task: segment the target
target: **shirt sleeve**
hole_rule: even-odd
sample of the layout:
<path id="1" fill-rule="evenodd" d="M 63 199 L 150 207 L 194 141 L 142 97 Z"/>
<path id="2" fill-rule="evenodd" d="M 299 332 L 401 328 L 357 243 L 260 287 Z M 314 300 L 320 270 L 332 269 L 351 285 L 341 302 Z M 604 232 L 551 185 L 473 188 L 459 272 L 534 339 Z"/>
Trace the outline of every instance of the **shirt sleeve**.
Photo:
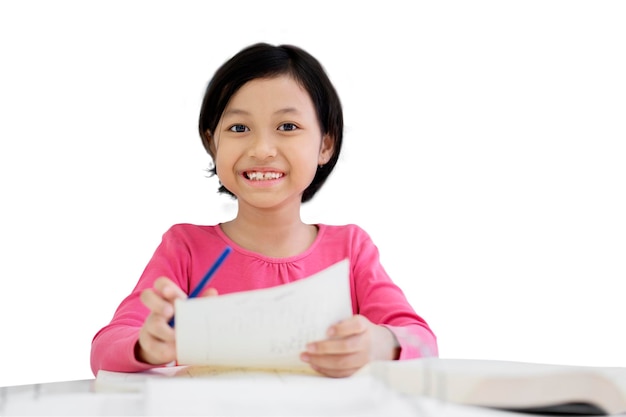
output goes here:
<path id="1" fill-rule="evenodd" d="M 353 241 L 352 270 L 353 291 L 356 298 L 356 313 L 366 316 L 373 323 L 387 327 L 395 336 L 400 346 L 400 360 L 422 357 L 438 356 L 438 349 L 436 336 L 424 319 L 418 315 L 408 301 L 403 291 L 390 278 L 380 262 L 378 249 L 369 236 L 362 230 Z"/>

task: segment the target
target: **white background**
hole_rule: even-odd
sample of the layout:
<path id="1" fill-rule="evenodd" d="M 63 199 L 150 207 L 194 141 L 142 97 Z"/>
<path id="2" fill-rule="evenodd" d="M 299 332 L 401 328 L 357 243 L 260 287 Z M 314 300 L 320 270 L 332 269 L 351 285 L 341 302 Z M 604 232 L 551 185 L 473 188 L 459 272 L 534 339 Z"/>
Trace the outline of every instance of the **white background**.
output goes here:
<path id="1" fill-rule="evenodd" d="M 571 364 L 626 366 L 624 281 L 626 270 L 626 3 L 617 1 L 500 1 L 374 2 L 212 1 L 1 1 L 0 12 L 0 386 L 93 377 L 89 365 L 91 338 L 109 320 L 120 301 L 131 291 L 165 230 L 176 222 L 212 224 L 232 217 L 234 203 L 216 193 L 217 179 L 204 176 L 209 162 L 195 128 L 204 87 L 217 67 L 243 47 L 259 41 L 297 44 L 322 61 L 342 98 L 345 114 L 345 145 L 339 165 L 320 194 L 302 212 L 307 222 L 358 223 L 374 237 L 387 270 L 438 335 L 441 357 L 483 358 Z"/>

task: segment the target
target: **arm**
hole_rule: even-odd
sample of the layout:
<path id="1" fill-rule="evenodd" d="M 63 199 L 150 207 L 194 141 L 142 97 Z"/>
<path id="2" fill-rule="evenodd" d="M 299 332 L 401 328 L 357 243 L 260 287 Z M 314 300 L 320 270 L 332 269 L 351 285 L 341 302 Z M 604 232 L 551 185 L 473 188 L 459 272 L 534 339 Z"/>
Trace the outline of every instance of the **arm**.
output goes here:
<path id="1" fill-rule="evenodd" d="M 399 345 L 399 353 L 396 359 L 400 360 L 431 356 L 438 356 L 438 349 L 436 337 L 426 321 L 417 313 L 408 301 L 403 291 L 391 279 L 380 262 L 378 249 L 367 234 L 363 233 L 355 245 L 357 249 L 354 259 L 353 274 L 353 291 L 356 297 L 357 305 L 356 313 L 367 317 L 372 323 L 385 327 L 392 332 Z"/>
<path id="2" fill-rule="evenodd" d="M 351 256 L 351 285 L 355 315 L 331 327 L 327 339 L 309 344 L 302 358 L 318 371 L 326 375 L 338 377 L 351 375 L 371 360 L 379 360 L 406 359 L 438 355 L 436 337 L 426 322 L 412 308 L 400 288 L 392 282 L 379 261 L 378 250 L 366 233 L 362 231 L 353 238 Z"/>
<path id="3" fill-rule="evenodd" d="M 153 255 L 132 292 L 119 305 L 110 323 L 102 328 L 93 338 L 91 349 L 91 369 L 95 376 L 100 369 L 122 372 L 137 372 L 157 366 L 157 363 L 167 363 L 175 350 L 173 329 L 164 327 L 162 322 L 166 322 L 173 313 L 173 299 L 186 296 L 180 288 L 187 289 L 187 284 L 189 251 L 181 240 L 170 230 L 164 234 L 163 239 Z M 165 279 L 161 284 L 157 284 L 158 277 L 170 277 L 173 288 L 165 289 Z M 152 352 L 165 349 L 160 355 L 146 355 L 146 351 L 141 346 L 147 347 Z M 140 334 L 143 343 L 139 346 Z M 158 340 L 164 342 L 158 347 Z"/>

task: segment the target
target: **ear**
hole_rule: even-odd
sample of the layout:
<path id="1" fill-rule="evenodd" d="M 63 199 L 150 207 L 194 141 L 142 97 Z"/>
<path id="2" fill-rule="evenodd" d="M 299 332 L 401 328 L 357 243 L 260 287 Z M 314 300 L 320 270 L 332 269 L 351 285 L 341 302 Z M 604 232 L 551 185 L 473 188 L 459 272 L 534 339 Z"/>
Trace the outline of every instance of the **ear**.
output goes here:
<path id="1" fill-rule="evenodd" d="M 216 146 L 215 141 L 213 136 L 208 129 L 204 133 L 205 139 L 208 144 L 209 150 L 209 152 L 211 156 L 215 156 L 216 154 Z"/>
<path id="2" fill-rule="evenodd" d="M 322 140 L 318 160 L 318 165 L 325 165 L 332 157 L 334 153 L 334 139 L 329 135 L 327 134 L 322 137 Z"/>

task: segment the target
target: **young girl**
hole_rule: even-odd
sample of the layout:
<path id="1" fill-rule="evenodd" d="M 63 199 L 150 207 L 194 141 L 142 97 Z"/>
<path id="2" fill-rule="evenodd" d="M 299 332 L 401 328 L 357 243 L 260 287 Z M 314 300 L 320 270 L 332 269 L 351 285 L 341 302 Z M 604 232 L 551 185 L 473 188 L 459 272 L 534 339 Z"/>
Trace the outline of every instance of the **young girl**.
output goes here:
<path id="1" fill-rule="evenodd" d="M 176 224 L 166 232 L 133 291 L 119 305 L 111 322 L 97 333 L 92 341 L 91 366 L 95 375 L 99 369 L 132 372 L 168 364 L 176 359 L 175 330 L 167 324 L 174 315 L 174 299 L 186 297 L 226 246 L 233 248 L 229 258 L 215 275 L 204 295 L 212 296 L 279 285 L 305 278 L 345 258 L 349 259 L 353 316 L 330 327 L 326 339 L 310 342 L 299 358 L 321 374 L 334 377 L 349 376 L 373 359 L 395 360 L 437 355 L 436 338 L 426 322 L 411 307 L 401 289 L 394 284 L 380 263 L 378 250 L 366 232 L 355 225 L 304 224 L 300 216 L 301 204 L 313 198 L 334 168 L 341 150 L 343 131 L 342 109 L 337 93 L 319 62 L 304 50 L 288 45 L 255 44 L 242 50 L 221 66 L 208 85 L 200 111 L 199 130 L 203 145 L 213 160 L 212 172 L 219 178 L 221 192 L 236 198 L 239 207 L 235 218 L 227 222 L 208 226 Z"/>

